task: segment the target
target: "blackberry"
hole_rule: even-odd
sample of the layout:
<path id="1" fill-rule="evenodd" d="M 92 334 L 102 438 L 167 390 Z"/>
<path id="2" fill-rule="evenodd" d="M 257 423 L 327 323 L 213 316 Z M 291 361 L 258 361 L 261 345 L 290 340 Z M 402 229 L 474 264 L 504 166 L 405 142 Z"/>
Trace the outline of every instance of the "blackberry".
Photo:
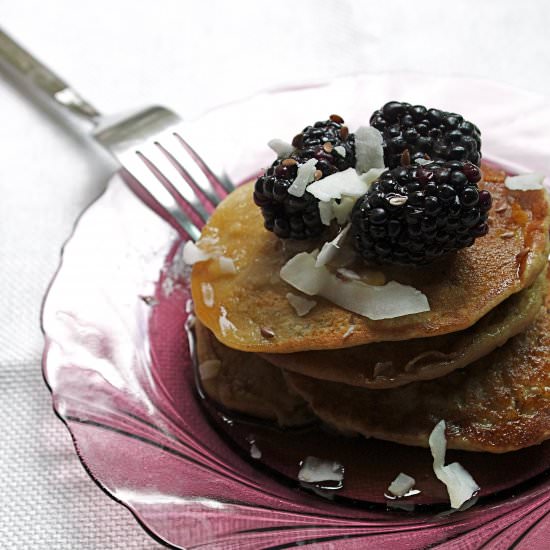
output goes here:
<path id="1" fill-rule="evenodd" d="M 481 159 L 481 139 L 479 129 L 472 123 L 465 120 L 461 115 L 418 105 L 413 106 L 408 103 L 391 101 L 372 114 L 370 124 L 379 130 L 383 134 L 385 164 L 390 168 L 396 168 L 401 162 L 401 154 L 408 149 L 412 162 L 418 158 L 429 158 L 435 160 L 451 160 L 468 161 L 479 166 Z"/>
<path id="2" fill-rule="evenodd" d="M 302 159 L 316 158 L 320 161 L 326 161 L 330 164 L 336 167 L 338 171 L 342 171 L 350 167 L 355 167 L 355 138 L 344 124 L 344 120 L 339 115 L 331 115 L 330 120 L 316 122 L 313 126 L 308 126 L 299 134 L 294 137 L 292 144 L 299 152 Z M 344 147 L 344 153 L 334 149 L 337 147 Z M 324 171 L 320 168 L 325 176 Z M 317 166 L 319 169 L 319 162 Z"/>
<path id="3" fill-rule="evenodd" d="M 482 178 L 479 168 L 472 163 L 457 161 L 434 161 L 429 164 L 402 166 L 384 172 L 371 186 L 368 193 L 359 199 L 353 208 L 351 220 L 353 241 L 356 248 L 366 261 L 374 263 L 399 264 L 426 264 L 450 252 L 472 245 L 477 237 L 484 236 L 488 230 L 487 220 L 492 201 L 490 192 L 478 189 L 477 183 Z"/>
<path id="4" fill-rule="evenodd" d="M 343 119 L 337 115 L 331 115 L 330 120 L 317 122 L 312 126 L 307 126 L 301 133 L 294 137 L 292 144 L 296 149 L 288 158 L 276 160 L 256 182 L 254 190 L 254 202 L 261 208 L 264 219 L 264 226 L 281 238 L 304 239 L 315 237 L 321 234 L 326 228 L 321 221 L 318 205 L 319 201 L 307 191 L 300 198 L 289 194 L 288 189 L 296 178 L 298 170 L 298 166 L 313 158 L 317 159 L 315 180 L 346 169 L 355 165 L 354 137 L 343 123 Z"/>
<path id="5" fill-rule="evenodd" d="M 282 160 L 278 159 L 255 183 L 253 198 L 256 205 L 260 207 L 264 218 L 264 225 L 266 229 L 273 232 L 280 238 L 304 239 L 314 237 L 321 234 L 326 227 L 321 222 L 317 199 L 306 191 L 302 197 L 296 197 L 289 194 L 288 190 L 297 175 L 298 161 L 294 153 L 290 158 Z"/>

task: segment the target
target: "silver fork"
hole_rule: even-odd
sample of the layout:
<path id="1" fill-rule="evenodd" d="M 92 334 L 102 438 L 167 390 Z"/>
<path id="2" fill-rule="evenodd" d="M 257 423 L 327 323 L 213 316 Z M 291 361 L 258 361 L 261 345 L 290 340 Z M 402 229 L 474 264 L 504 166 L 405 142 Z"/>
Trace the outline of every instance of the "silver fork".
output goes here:
<path id="1" fill-rule="evenodd" d="M 118 161 L 126 175 L 125 181 L 143 199 L 143 191 L 148 199 L 152 198 L 179 230 L 194 241 L 200 236 L 200 228 L 210 215 L 204 205 L 216 206 L 225 195 L 233 190 L 233 186 L 227 178 L 215 174 L 182 137 L 182 120 L 176 113 L 162 106 L 151 106 L 128 113 L 105 117 L 70 86 L 0 29 L 0 64 L 20 77 L 34 89 L 43 93 L 66 112 L 88 120 L 93 126 L 92 137 Z"/>

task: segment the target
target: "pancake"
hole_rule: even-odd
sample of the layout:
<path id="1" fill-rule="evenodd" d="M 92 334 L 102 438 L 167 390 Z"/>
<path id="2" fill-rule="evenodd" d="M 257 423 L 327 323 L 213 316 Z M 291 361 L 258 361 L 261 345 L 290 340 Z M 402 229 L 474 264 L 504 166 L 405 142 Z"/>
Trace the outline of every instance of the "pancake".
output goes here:
<path id="1" fill-rule="evenodd" d="M 306 317 L 298 317 L 285 296 L 292 288 L 278 278 L 279 269 L 294 253 L 289 253 L 290 243 L 284 242 L 263 227 L 263 217 L 252 200 L 253 183 L 243 185 L 226 198 L 217 208 L 203 230 L 201 241 L 203 249 L 213 248 L 233 260 L 237 270 L 235 274 L 222 272 L 216 259 L 198 263 L 193 267 L 191 284 L 196 313 L 201 321 L 224 343 L 230 347 L 246 351 L 270 353 L 287 353 L 300 351 L 351 347 L 377 342 L 436 336 L 463 330 L 471 326 L 508 297 L 531 285 L 546 264 L 549 220 L 545 191 L 511 191 L 503 185 L 505 173 L 484 165 L 484 181 L 481 187 L 491 191 L 494 203 L 489 220 L 490 230 L 488 235 L 477 240 L 475 244 L 428 266 L 418 268 L 389 266 L 380 268 L 387 280 L 394 280 L 420 290 L 428 297 L 431 311 L 389 319 L 373 321 L 345 310 L 319 297 L 315 307 Z M 361 276 L 370 273 L 363 265 L 354 268 Z M 201 292 L 205 284 L 211 285 L 207 301 Z M 348 337 L 350 325 L 355 328 Z M 317 243 L 310 243 L 311 250 Z"/>
<path id="2" fill-rule="evenodd" d="M 463 331 L 426 338 L 422 338 L 401 342 L 381 342 L 337 350 L 311 351 L 288 354 L 261 354 L 267 361 L 283 369 L 319 379 L 375 389 L 397 387 L 414 381 L 434 379 L 466 366 L 486 355 L 529 326 L 534 320 L 543 304 L 546 291 L 546 274 L 542 273 L 531 287 L 513 295 L 495 308 L 474 325 Z"/>
<path id="3" fill-rule="evenodd" d="M 197 347 L 197 357 L 199 365 L 211 360 L 209 369 L 204 369 L 201 378 L 201 387 L 208 397 L 225 408 L 266 420 L 273 420 L 282 426 L 297 426 L 311 422 L 314 418 L 304 400 L 298 396 L 289 392 L 280 369 L 276 368 L 255 355 L 243 353 L 226 347 L 219 343 L 206 328 L 198 321 L 195 326 L 195 335 Z"/>
<path id="4" fill-rule="evenodd" d="M 443 418 L 447 423 L 448 448 L 503 453 L 538 444 L 550 437 L 550 298 L 547 294 L 546 302 L 534 323 L 524 332 L 516 336 L 503 346 L 470 366 L 435 380 L 418 382 L 387 390 L 372 390 L 323 381 L 293 373 L 286 373 L 287 384 L 308 402 L 317 416 L 327 423 L 346 433 L 353 432 L 372 437 L 409 445 L 428 447 L 428 437 L 436 423 Z"/>

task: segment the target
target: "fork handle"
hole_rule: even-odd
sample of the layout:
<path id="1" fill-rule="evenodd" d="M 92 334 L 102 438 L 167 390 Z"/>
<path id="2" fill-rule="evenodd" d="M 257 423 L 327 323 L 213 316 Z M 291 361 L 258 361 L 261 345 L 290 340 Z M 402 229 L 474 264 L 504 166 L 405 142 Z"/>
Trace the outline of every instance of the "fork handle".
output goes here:
<path id="1" fill-rule="evenodd" d="M 66 110 L 90 121 L 96 124 L 100 116 L 99 112 L 89 103 L 85 100 L 69 85 L 4 32 L 0 28 L 0 65 L 9 68 L 33 88 L 40 91 Z"/>

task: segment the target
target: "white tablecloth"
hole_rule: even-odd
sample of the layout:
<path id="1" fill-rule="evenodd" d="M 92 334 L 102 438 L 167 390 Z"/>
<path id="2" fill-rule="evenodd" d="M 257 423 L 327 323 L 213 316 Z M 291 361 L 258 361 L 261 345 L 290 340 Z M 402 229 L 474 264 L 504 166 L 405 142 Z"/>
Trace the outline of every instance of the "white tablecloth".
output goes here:
<path id="1" fill-rule="evenodd" d="M 484 77 L 547 94 L 550 90 L 550 42 L 548 38 L 550 3 L 534 0 L 438 1 L 281 0 L 269 3 L 257 1 L 99 0 L 90 3 L 82 0 L 1 0 L 1 25 L 84 93 L 98 108 L 112 111 L 154 102 L 167 105 L 184 114 L 194 114 L 211 106 L 266 88 L 298 81 L 311 81 L 359 71 L 409 71 Z M 0 416 L 3 428 L 0 438 L 0 547 L 5 548 L 45 548 L 136 549 L 157 547 L 122 506 L 108 499 L 88 477 L 76 458 L 68 432 L 52 412 L 50 397 L 41 377 L 40 363 L 43 341 L 39 326 L 40 301 L 59 262 L 59 252 L 81 210 L 100 194 L 114 166 L 107 157 L 60 117 L 45 110 L 0 75 Z"/>

